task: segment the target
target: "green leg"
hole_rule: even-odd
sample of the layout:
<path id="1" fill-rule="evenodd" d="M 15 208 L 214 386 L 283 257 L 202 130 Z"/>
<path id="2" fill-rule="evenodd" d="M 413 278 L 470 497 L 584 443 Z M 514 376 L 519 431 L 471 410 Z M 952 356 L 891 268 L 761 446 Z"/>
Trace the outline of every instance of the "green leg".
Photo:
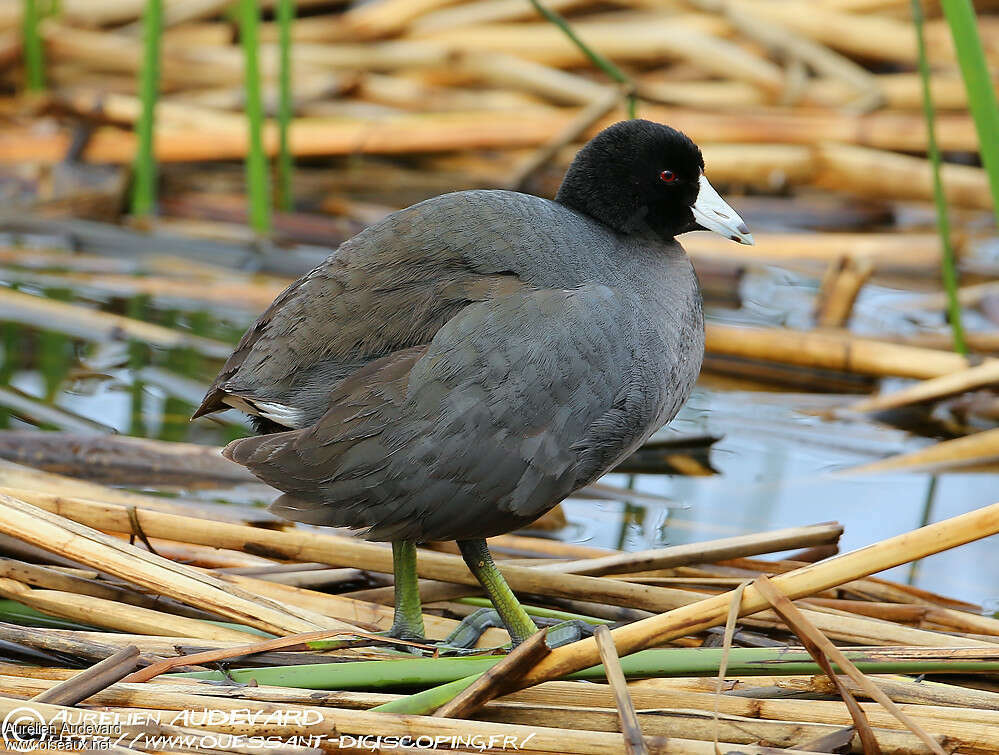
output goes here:
<path id="1" fill-rule="evenodd" d="M 538 631 L 538 628 L 520 604 L 493 561 L 484 539 L 458 541 L 458 545 L 464 559 L 469 568 L 483 587 L 500 616 L 515 646 L 519 644 Z"/>
<path id="2" fill-rule="evenodd" d="M 415 542 L 407 541 L 392 542 L 395 589 L 395 608 L 393 624 L 388 634 L 396 639 L 423 640 L 425 635 L 417 577 L 417 558 Z"/>

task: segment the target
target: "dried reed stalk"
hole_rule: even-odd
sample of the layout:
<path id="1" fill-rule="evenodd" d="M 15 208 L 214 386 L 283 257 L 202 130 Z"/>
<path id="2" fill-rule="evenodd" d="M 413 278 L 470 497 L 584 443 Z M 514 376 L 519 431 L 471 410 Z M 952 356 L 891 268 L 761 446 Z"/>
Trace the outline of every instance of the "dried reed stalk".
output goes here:
<path id="1" fill-rule="evenodd" d="M 606 626 L 597 626 L 594 635 L 600 655 L 620 716 L 621 728 L 625 738 L 625 747 L 627 755 L 647 755 L 648 751 L 643 738 L 641 725 L 633 701 L 630 696 L 614 643 Z"/>
<path id="2" fill-rule="evenodd" d="M 880 198 L 887 196 L 903 199 L 928 200 L 933 198 L 932 167 L 927 159 L 876 149 L 832 142 L 820 144 L 816 151 L 817 168 L 814 181 L 817 186 L 836 191 L 847 191 L 855 195 Z M 957 206 L 986 210 L 991 209 L 988 177 L 983 169 L 964 165 L 947 164 L 940 166 L 947 201 Z"/>
<path id="3" fill-rule="evenodd" d="M 778 328 L 754 328 L 710 323 L 706 329 L 706 350 L 710 353 L 766 360 L 801 366 L 880 376 L 894 376 L 926 379 L 964 370 L 971 366 L 967 359 L 957 354 L 854 337 L 846 334 L 795 331 Z"/>
<path id="4" fill-rule="evenodd" d="M 992 461 L 999 458 L 999 429 L 991 429 L 968 436 L 940 442 L 919 450 L 890 457 L 886 459 L 850 468 L 850 474 L 869 474 L 900 470 L 935 470 L 956 469 L 978 463 Z"/>
<path id="5" fill-rule="evenodd" d="M 32 589 L 22 583 L 0 577 L 0 596 L 13 600 L 50 615 L 90 625 L 119 631 L 146 634 L 182 636 L 213 640 L 221 639 L 248 642 L 255 636 L 249 633 L 199 620 L 170 614 L 99 598 L 54 590 Z"/>
<path id="6" fill-rule="evenodd" d="M 122 505 L 174 513 L 215 521 L 234 521 L 242 523 L 273 523 L 275 519 L 261 511 L 227 504 L 212 505 L 200 501 L 195 507 L 183 501 L 136 493 L 44 471 L 6 461 L 0 461 L 0 491 L 33 503 L 37 500 L 46 500 L 54 496 L 72 496 Z M 245 558 L 254 558 L 246 554 Z"/>
<path id="7" fill-rule="evenodd" d="M 683 240 L 684 249 L 695 259 L 709 257 L 729 258 L 756 262 L 763 261 L 786 264 L 798 261 L 811 261 L 830 264 L 844 257 L 871 259 L 877 268 L 935 268 L 939 266 L 939 237 L 930 233 L 767 233 L 755 233 L 756 246 L 749 247 L 718 243 L 708 235 L 688 235 Z M 961 248 L 964 239 L 956 234 L 953 241 Z M 710 160 L 712 153 L 710 145 L 705 149 L 706 159 Z M 712 163 L 707 163 L 707 172 L 713 176 Z"/>
<path id="8" fill-rule="evenodd" d="M 822 665 L 827 677 L 834 682 L 850 712 L 866 752 L 878 748 L 866 716 L 847 688 L 841 684 L 832 667 L 832 662 L 836 663 L 840 671 L 861 687 L 915 734 L 937 755 L 947 755 L 938 742 L 927 734 L 922 727 L 890 700 L 885 693 L 868 680 L 831 641 L 822 634 L 766 576 L 759 576 L 753 584 L 793 630 L 813 657 Z"/>
<path id="9" fill-rule="evenodd" d="M 556 563 L 542 567 L 547 571 L 597 576 L 627 572 L 660 569 L 693 563 L 700 563 L 837 542 L 842 533 L 842 526 L 837 523 L 830 523 L 800 527 L 788 528 L 760 534 L 737 536 L 715 540 L 634 552 L 618 553 L 587 559 Z"/>
<path id="10" fill-rule="evenodd" d="M 76 705 L 96 693 L 122 680 L 133 670 L 139 661 L 140 654 L 137 646 L 131 645 L 79 673 L 32 697 L 33 702 L 40 702 L 64 705 Z"/>
<path id="11" fill-rule="evenodd" d="M 874 262 L 868 257 L 853 256 L 843 258 L 832 265 L 823 280 L 816 304 L 816 324 L 822 327 L 836 328 L 845 326 L 849 319 L 855 302 L 863 286 L 874 272 Z"/>
<path id="12" fill-rule="evenodd" d="M 418 716 L 410 716 L 342 709 L 314 708 L 322 720 L 309 729 L 310 734 L 336 738 L 344 734 L 369 734 L 376 731 L 385 736 L 440 736 L 446 738 L 468 736 L 468 723 L 458 720 Z M 603 755 L 608 752 L 618 752 L 624 747 L 621 734 L 548 727 L 521 726 L 478 721 L 475 732 L 484 738 L 497 737 L 500 742 L 504 737 L 513 737 L 512 741 L 528 743 L 532 751 L 558 753 L 565 755 Z M 275 723 L 267 725 L 237 724 L 185 729 L 184 733 L 221 729 L 229 733 L 263 736 L 291 737 L 301 733 L 301 723 Z M 712 743 L 671 737 L 667 740 L 654 739 L 649 742 L 659 753 L 672 754 L 712 755 L 716 752 Z M 71 715 L 71 709 L 56 706 L 0 697 L 0 715 L 6 715 L 17 707 L 27 707 L 34 710 L 45 720 L 51 720 L 60 715 Z M 768 755 L 770 748 L 742 744 L 737 750 L 748 755 Z M 787 749 L 785 755 L 805 755 L 799 750 Z M 733 743 L 720 743 L 727 751 L 736 748 Z M 180 727 L 159 727 L 171 733 Z"/>
<path id="13" fill-rule="evenodd" d="M 874 545 L 829 559 L 776 577 L 773 582 L 789 598 L 798 598 L 999 532 L 999 503 L 879 542 Z M 613 630 L 613 634 L 619 654 L 626 654 L 719 624 L 726 616 L 731 595 L 727 593 Z M 525 686 L 552 679 L 594 664 L 599 660 L 599 654 L 594 640 L 583 640 L 554 651 L 535 668 L 524 681 Z M 749 615 L 765 608 L 768 602 L 750 586 L 744 590 L 739 615 Z"/>
<path id="14" fill-rule="evenodd" d="M 207 529 L 195 520 L 138 509 L 133 515 L 147 536 L 245 550 L 254 553 L 297 560 L 316 561 L 336 566 L 348 566 L 392 573 L 391 551 L 384 546 L 347 537 L 301 531 L 278 531 L 232 525 L 220 522 Z M 501 565 L 500 568 L 512 589 L 521 592 L 584 599 L 653 610 L 666 610 L 688 601 L 690 596 L 682 591 L 636 585 L 591 577 L 547 573 L 535 568 Z M 124 507 L 65 497 L 48 499 L 36 496 L 31 499 L 38 505 L 82 524 L 117 532 L 132 533 L 133 523 Z M 421 551 L 417 570 L 421 577 L 472 585 L 478 585 L 460 557 Z"/>
<path id="15" fill-rule="evenodd" d="M 921 402 L 937 400 L 960 393 L 988 386 L 999 382 L 999 360 L 989 359 L 983 363 L 961 371 L 926 380 L 908 387 L 862 400 L 850 405 L 848 409 L 854 412 L 877 412 Z"/>
<path id="16" fill-rule="evenodd" d="M 456 113 L 390 114 L 376 120 L 353 118 L 295 118 L 290 127 L 291 150 L 297 156 L 364 154 L 399 154 L 537 146 L 555 137 L 578 114 L 576 109 L 540 106 L 514 111 L 475 111 Z M 648 119 L 671 123 L 700 142 L 786 143 L 793 145 L 816 145 L 831 141 L 842 141 L 876 149 L 922 151 L 927 143 L 920 115 L 913 113 L 875 113 L 867 115 L 786 112 L 770 110 L 739 114 L 647 106 L 642 112 Z M 243 130 L 227 128 L 163 128 L 156 134 L 156 156 L 160 162 L 236 160 L 247 155 L 249 142 Z M 60 162 L 71 142 L 70 132 L 45 133 L 14 127 L 0 131 L 0 162 Z M 106 126 L 95 130 L 82 156 L 91 162 L 128 163 L 135 150 L 134 133 Z M 941 115 L 938 119 L 938 138 L 942 149 L 974 151 L 978 142 L 971 120 L 962 115 Z M 952 199 L 978 207 L 982 201 L 974 195 L 977 170 L 963 166 L 952 166 L 958 184 Z M 342 54 L 344 64 L 372 51 L 359 48 L 337 51 L 324 48 L 309 55 L 310 60 Z M 824 149 L 830 169 L 853 168 L 852 156 Z M 272 128 L 264 133 L 265 150 L 272 155 L 278 151 L 277 131 Z M 448 57 L 430 47 L 421 54 L 443 65 Z M 621 118 L 617 113 L 598 123 L 587 137 Z M 911 164 L 903 160 L 897 174 L 912 175 Z M 391 53 L 406 57 L 409 48 Z M 900 164 L 893 160 L 886 165 L 893 170 Z M 169 69 L 164 58 L 164 77 Z M 309 51 L 299 49 L 299 57 Z M 859 182 L 863 176 L 851 174 Z"/>
<path id="17" fill-rule="evenodd" d="M 134 513 L 147 536 L 237 548 L 284 558 L 353 566 L 387 573 L 391 571 L 391 555 L 386 547 L 334 535 L 295 531 L 282 532 L 218 523 L 208 531 L 193 519 L 143 510 Z M 513 588 L 518 592 L 583 599 L 656 610 L 656 606 L 671 607 L 686 605 L 699 599 L 700 595 L 687 591 L 628 584 L 615 580 L 548 573 L 541 569 L 501 564 L 500 568 Z M 809 611 L 809 617 L 825 631 L 862 644 L 903 644 L 934 645 L 959 644 L 962 640 L 942 634 L 888 624 L 858 617 L 832 617 Z M 131 532 L 133 524 L 124 508 L 79 499 L 34 497 L 35 504 L 87 525 L 122 532 Z M 421 551 L 417 570 L 422 577 L 470 585 L 477 585 L 460 558 Z M 835 634 L 836 628 L 840 626 L 842 634 Z M 338 610 L 331 603 L 330 612 Z"/>
<path id="18" fill-rule="evenodd" d="M 259 598 L 231 585 L 227 585 L 194 569 L 173 562 L 8 496 L 0 495 L 0 531 L 141 586 L 265 631 L 278 634 L 297 633 L 329 629 L 352 630 L 350 625 L 298 608 L 291 609 L 264 598 Z"/>
<path id="19" fill-rule="evenodd" d="M 318 710 L 336 719 L 345 707 L 366 707 L 398 696 L 365 693 L 327 692 L 269 687 L 222 689 L 178 680 L 147 685 L 119 684 L 94 696 L 92 703 L 108 706 L 126 705 L 163 710 L 214 709 L 224 711 L 249 710 L 266 715 L 285 708 Z M 613 731 L 617 726 L 613 694 L 605 684 L 551 683 L 510 695 L 485 705 L 480 714 L 481 719 L 530 726 L 550 727 L 571 720 L 579 728 L 594 731 Z M 804 735 L 814 736 L 851 722 L 843 703 L 805 700 L 773 700 L 720 696 L 722 731 L 738 742 L 768 741 L 778 746 L 792 745 Z M 643 726 L 657 734 L 711 742 L 713 724 L 709 715 L 716 696 L 657 685 L 671 680 L 652 680 L 657 684 L 643 689 L 647 682 L 630 685 L 629 692 L 638 707 L 653 713 L 638 713 Z M 902 709 L 932 731 L 946 735 L 959 747 L 986 747 L 995 738 L 974 723 L 974 710 L 903 704 Z M 877 705 L 860 704 L 878 727 L 875 731 L 880 745 L 889 753 L 919 753 L 930 752 L 913 735 L 898 729 L 899 723 Z M 0 688 L 13 694 L 32 695 L 53 685 L 52 681 L 19 677 L 0 677 Z M 338 706 L 333 708 L 314 708 L 318 704 Z M 948 722 L 947 711 L 954 714 Z"/>
<path id="20" fill-rule="evenodd" d="M 200 353 L 217 358 L 225 358 L 231 351 L 231 347 L 227 344 L 123 316 L 99 311 L 68 303 L 5 289 L 0 292 L 0 317 L 22 323 L 44 328 L 56 328 L 61 332 L 90 341 L 109 342 L 130 338 L 165 348 L 190 348 Z"/>

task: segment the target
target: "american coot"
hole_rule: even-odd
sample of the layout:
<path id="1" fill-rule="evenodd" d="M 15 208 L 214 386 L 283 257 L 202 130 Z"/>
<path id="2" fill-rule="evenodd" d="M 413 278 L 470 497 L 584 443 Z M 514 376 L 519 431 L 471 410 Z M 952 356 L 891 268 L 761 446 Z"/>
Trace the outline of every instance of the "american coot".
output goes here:
<path id="1" fill-rule="evenodd" d="M 632 119 L 606 128 L 577 153 L 554 201 L 507 191 L 465 191 L 438 196 L 392 214 L 341 245 L 332 256 L 283 292 L 246 332 L 194 416 L 234 407 L 251 415 L 262 435 L 229 443 L 223 453 L 284 493 L 271 509 L 297 522 L 362 529 L 366 539 L 393 542 L 396 601 L 393 637 L 423 638 L 414 543 L 456 539 L 466 562 L 485 589 L 516 644 L 537 630 L 493 563 L 483 539 L 527 525 L 575 490 L 603 475 L 673 417 L 689 395 L 702 363 L 704 340 L 700 291 L 690 262 L 674 237 L 689 230 L 708 229 L 740 243 L 753 243 L 747 226 L 706 181 L 700 149 L 681 132 L 653 122 Z"/>

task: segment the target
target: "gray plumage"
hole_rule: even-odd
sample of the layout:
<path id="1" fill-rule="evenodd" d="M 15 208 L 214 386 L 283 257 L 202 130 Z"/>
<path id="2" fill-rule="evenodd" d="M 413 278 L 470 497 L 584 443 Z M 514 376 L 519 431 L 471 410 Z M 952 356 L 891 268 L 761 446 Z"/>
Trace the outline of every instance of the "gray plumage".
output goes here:
<path id="1" fill-rule="evenodd" d="M 490 537 L 526 524 L 613 467 L 674 416 L 688 396 L 699 372 L 704 346 L 701 298 L 692 266 L 672 234 L 621 231 L 558 202 L 505 191 L 470 191 L 439 196 L 393 214 L 346 242 L 320 266 L 289 287 L 249 329 L 213 385 L 195 416 L 235 406 L 288 430 L 233 442 L 224 453 L 285 494 L 272 507 L 280 515 L 306 523 L 360 528 L 369 540 L 458 540 Z"/>

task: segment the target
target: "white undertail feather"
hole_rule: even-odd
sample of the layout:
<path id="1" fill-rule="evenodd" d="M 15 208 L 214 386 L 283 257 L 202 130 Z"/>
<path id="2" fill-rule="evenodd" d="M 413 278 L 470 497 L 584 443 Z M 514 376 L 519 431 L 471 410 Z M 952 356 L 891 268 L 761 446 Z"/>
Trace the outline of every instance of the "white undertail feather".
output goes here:
<path id="1" fill-rule="evenodd" d="M 221 399 L 224 403 L 245 413 L 265 418 L 290 429 L 299 429 L 305 426 L 305 412 L 301 409 L 274 402 L 263 401 L 255 399 L 251 400 L 241 397 L 227 394 Z"/>

